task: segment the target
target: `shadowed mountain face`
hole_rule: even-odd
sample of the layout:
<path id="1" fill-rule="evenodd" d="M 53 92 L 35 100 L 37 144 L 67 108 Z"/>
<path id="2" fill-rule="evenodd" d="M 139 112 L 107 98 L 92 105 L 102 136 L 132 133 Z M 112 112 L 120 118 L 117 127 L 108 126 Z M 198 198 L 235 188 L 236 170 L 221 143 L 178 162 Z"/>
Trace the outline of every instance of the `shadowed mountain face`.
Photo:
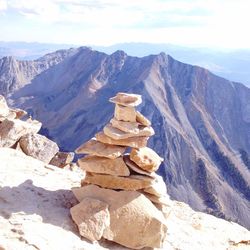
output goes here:
<path id="1" fill-rule="evenodd" d="M 115 106 L 107 101 L 119 91 L 141 94 L 144 102 L 139 106 L 140 111 L 151 120 L 156 133 L 149 143 L 152 148 L 165 159 L 159 171 L 165 179 L 168 191 L 172 198 L 188 203 L 196 210 L 205 211 L 227 219 L 236 221 L 250 229 L 250 164 L 250 89 L 241 84 L 231 82 L 216 76 L 204 69 L 181 63 L 162 53 L 141 58 L 127 56 L 124 52 L 118 51 L 109 56 L 105 54 L 85 48 L 80 48 L 67 53 L 64 57 L 60 57 L 60 52 L 56 52 L 61 60 L 30 78 L 30 84 L 23 83 L 18 85 L 18 80 L 11 91 L 2 91 L 3 80 L 0 86 L 0 92 L 6 96 L 11 104 L 25 109 L 36 118 L 43 122 L 43 133 L 50 136 L 65 150 L 72 150 L 95 135 L 111 118 Z M 39 63 L 41 59 L 25 62 L 29 65 Z M 21 69 L 22 74 L 29 74 L 26 70 Z M 10 75 L 15 77 L 15 70 Z"/>

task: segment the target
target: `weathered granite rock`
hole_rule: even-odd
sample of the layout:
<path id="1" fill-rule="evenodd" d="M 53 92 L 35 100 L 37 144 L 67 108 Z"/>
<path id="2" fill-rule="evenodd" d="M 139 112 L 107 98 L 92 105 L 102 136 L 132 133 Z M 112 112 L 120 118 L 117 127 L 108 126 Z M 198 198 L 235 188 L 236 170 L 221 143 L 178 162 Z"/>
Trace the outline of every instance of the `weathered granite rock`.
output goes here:
<path id="1" fill-rule="evenodd" d="M 147 143 L 149 137 L 132 137 L 124 139 L 118 140 L 113 139 L 106 135 L 102 132 L 100 132 L 95 135 L 97 140 L 103 143 L 114 145 L 127 146 L 135 148 L 139 148 L 144 147 L 148 144 Z"/>
<path id="2" fill-rule="evenodd" d="M 112 124 L 110 123 L 106 125 L 103 130 L 105 134 L 113 139 L 117 140 L 126 139 L 132 137 L 144 136 L 149 137 L 153 135 L 154 135 L 154 131 L 152 127 L 147 127 L 143 126 L 139 127 L 139 129 L 138 133 L 131 133 L 125 132 L 112 126 Z"/>
<path id="3" fill-rule="evenodd" d="M 162 177 L 156 174 L 156 177 L 153 184 L 149 187 L 142 190 L 145 192 L 159 197 L 166 195 L 167 193 L 166 185 L 163 180 Z"/>
<path id="4" fill-rule="evenodd" d="M 134 162 L 130 160 L 129 155 L 124 155 L 123 158 L 124 161 L 127 166 L 133 171 L 140 174 L 148 176 L 152 178 L 155 178 L 156 176 L 157 175 L 153 172 L 151 173 L 143 170 L 137 166 Z"/>
<path id="5" fill-rule="evenodd" d="M 77 163 L 84 170 L 88 172 L 104 174 L 107 174 L 115 176 L 129 176 L 130 172 L 128 168 L 124 162 L 122 157 L 119 157 L 115 159 L 111 159 L 103 157 L 93 156 L 86 156 L 86 157 L 79 159 Z"/>
<path id="6" fill-rule="evenodd" d="M 102 157 L 106 157 L 112 159 L 114 159 L 120 156 L 125 152 L 126 148 L 126 147 L 119 146 L 106 144 L 103 143 L 94 139 L 92 139 L 90 140 L 79 147 L 77 148 L 75 152 L 79 154 L 89 154 Z"/>
<path id="7" fill-rule="evenodd" d="M 30 133 L 21 137 L 19 141 L 21 147 L 24 153 L 35 158 L 40 160 L 46 163 L 49 163 L 54 156 L 58 153 L 59 149 L 56 143 L 50 140 L 44 136 L 37 134 Z"/>
<path id="8" fill-rule="evenodd" d="M 81 200 L 81 202 L 70 209 L 70 212 L 72 217 L 74 221 L 77 225 L 79 229 L 80 235 L 92 241 L 100 240 L 102 236 L 104 231 L 110 224 L 110 215 L 108 209 L 109 205 L 106 203 L 102 201 L 95 199 L 87 197 Z"/>
<path id="9" fill-rule="evenodd" d="M 73 161 L 74 157 L 74 153 L 72 152 L 57 152 L 55 156 L 51 159 L 50 164 L 58 167 L 62 168 L 69 164 Z"/>
<path id="10" fill-rule="evenodd" d="M 145 126 L 151 126 L 151 122 L 144 116 L 138 111 L 136 111 L 136 122 L 137 122 Z"/>
<path id="11" fill-rule="evenodd" d="M 145 188 L 150 186 L 153 185 L 153 179 L 149 177 L 138 175 L 130 175 L 129 177 L 113 176 L 102 174 L 95 174 L 87 172 L 84 180 L 82 181 L 85 183 L 94 184 L 100 186 L 104 188 L 116 189 L 129 190 L 137 190 Z"/>
<path id="12" fill-rule="evenodd" d="M 141 95 L 131 94 L 119 92 L 120 93 L 117 93 L 115 97 L 110 98 L 109 101 L 114 103 L 129 107 L 134 107 L 140 105 L 142 101 Z"/>
<path id="13" fill-rule="evenodd" d="M 42 125 L 41 123 L 35 120 L 22 121 L 17 119 L 11 119 L 13 120 L 6 119 L 0 123 L 0 147 L 10 147 L 14 145 L 22 136 L 28 133 L 37 133 L 40 129 Z"/>
<path id="14" fill-rule="evenodd" d="M 115 107 L 114 117 L 118 120 L 130 122 L 136 122 L 136 111 L 134 107 L 130 107 L 122 106 L 118 104 L 116 104 Z"/>
<path id="15" fill-rule="evenodd" d="M 130 155 L 130 159 L 134 162 L 141 168 L 149 172 L 152 172 L 157 170 L 163 160 L 155 151 L 150 148 L 146 147 L 145 147 L 137 149 L 135 148 L 134 147 L 131 151 Z"/>
<path id="16" fill-rule="evenodd" d="M 122 191 L 118 192 L 113 190 L 105 189 L 93 185 L 90 185 L 79 188 L 73 189 L 73 192 L 78 200 L 80 201 L 87 197 L 91 197 L 95 199 L 101 200 L 109 204 L 110 218 L 110 226 L 105 229 L 104 232 L 103 237 L 133 249 L 139 249 L 145 247 L 162 247 L 166 236 L 167 228 L 165 219 L 160 211 L 143 195 L 135 191 Z"/>
<path id="17" fill-rule="evenodd" d="M 120 129 L 122 131 L 129 133 L 137 134 L 139 133 L 139 129 L 140 123 L 136 122 L 130 122 L 120 121 L 114 118 L 113 117 L 110 121 L 110 122 L 114 128 Z"/>

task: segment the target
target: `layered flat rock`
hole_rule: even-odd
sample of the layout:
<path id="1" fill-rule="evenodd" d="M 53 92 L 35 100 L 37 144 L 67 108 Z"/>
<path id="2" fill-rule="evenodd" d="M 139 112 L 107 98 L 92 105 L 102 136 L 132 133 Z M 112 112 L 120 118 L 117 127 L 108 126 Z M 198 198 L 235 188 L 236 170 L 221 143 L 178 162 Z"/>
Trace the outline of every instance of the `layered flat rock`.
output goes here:
<path id="1" fill-rule="evenodd" d="M 82 182 L 100 186 L 104 188 L 114 189 L 129 190 L 137 190 L 145 188 L 151 186 L 153 183 L 153 179 L 149 177 L 138 175 L 131 175 L 128 177 L 114 176 L 102 174 L 95 174 L 87 172 L 85 178 Z"/>
<path id="2" fill-rule="evenodd" d="M 116 96 L 109 99 L 110 102 L 118 104 L 129 107 L 134 107 L 140 105 L 142 101 L 141 95 L 132 94 L 119 92 Z"/>
<path id="3" fill-rule="evenodd" d="M 162 177 L 156 174 L 156 177 L 154 183 L 149 187 L 142 190 L 146 193 L 148 193 L 154 195 L 158 197 L 161 197 L 166 195 L 167 193 L 166 185 L 163 180 Z"/>
<path id="4" fill-rule="evenodd" d="M 143 170 L 137 166 L 134 162 L 130 160 L 129 155 L 124 155 L 123 158 L 124 161 L 127 166 L 133 171 L 137 173 L 151 177 L 151 178 L 155 178 L 156 176 L 157 175 L 153 172 L 151 173 Z"/>
<path id="5" fill-rule="evenodd" d="M 49 163 L 55 155 L 59 152 L 59 148 L 56 143 L 52 141 L 46 137 L 39 134 L 30 133 L 21 137 L 19 141 L 21 147 L 24 153 L 35 158 L 40 160 L 46 163 Z"/>
<path id="6" fill-rule="evenodd" d="M 40 129 L 42 125 L 41 123 L 35 120 L 22 121 L 17 119 L 13 119 L 9 120 L 10 119 L 4 119 L 0 124 L 0 147 L 10 147 L 14 145 L 22 136 L 28 133 L 37 133 Z"/>
<path id="7" fill-rule="evenodd" d="M 124 139 L 116 140 L 104 134 L 104 132 L 100 132 L 95 135 L 95 136 L 97 140 L 103 143 L 108 144 L 115 145 L 126 146 L 135 148 L 139 148 L 144 147 L 147 145 L 147 140 L 148 142 L 149 137 L 141 137 L 143 136 L 137 137 L 132 137 Z"/>
<path id="8" fill-rule="evenodd" d="M 137 122 L 145 126 L 151 126 L 151 122 L 144 116 L 138 111 L 136 111 L 136 122 Z"/>
<path id="9" fill-rule="evenodd" d="M 80 203 L 71 208 L 70 211 L 72 218 L 77 225 L 81 236 L 82 236 L 92 241 L 100 240 L 103 235 L 104 230 L 110 225 L 110 215 L 108 209 L 109 205 L 105 202 L 95 199 L 87 197 L 83 199 L 82 199 Z"/>
<path id="10" fill-rule="evenodd" d="M 62 168 L 69 164 L 73 161 L 74 157 L 74 153 L 72 152 L 57 152 L 55 156 L 51 159 L 50 164 L 58 167 Z"/>
<path id="11" fill-rule="evenodd" d="M 161 163 L 163 160 L 155 151 L 150 148 L 146 147 L 142 147 L 144 148 L 133 148 L 131 151 L 130 155 L 130 159 L 134 162 L 141 168 L 146 171 L 151 172 L 156 171 L 159 167 Z"/>
<path id="12" fill-rule="evenodd" d="M 131 133 L 125 132 L 112 126 L 112 124 L 110 123 L 106 125 L 103 130 L 105 134 L 113 139 L 117 140 L 126 139 L 132 137 L 144 136 L 149 137 L 153 135 L 154 135 L 154 131 L 152 127 L 147 127 L 143 126 L 139 127 L 139 129 L 138 133 Z"/>
<path id="13" fill-rule="evenodd" d="M 170 203 L 170 199 L 167 195 L 167 194 L 164 196 L 159 197 L 148 193 L 142 192 L 142 194 L 146 196 L 149 200 L 156 204 L 169 205 Z"/>
<path id="14" fill-rule="evenodd" d="M 118 120 L 123 121 L 132 122 L 136 122 L 136 111 L 134 107 L 130 107 L 122 106 L 118 104 L 116 104 L 115 107 L 114 117 Z"/>
<path id="15" fill-rule="evenodd" d="M 88 172 L 96 173 L 107 174 L 115 176 L 129 176 L 130 172 L 127 166 L 124 162 L 122 157 L 119 157 L 115 159 L 111 159 L 103 157 L 93 156 L 86 156 L 86 157 L 79 159 L 77 163 L 81 168 L 82 169 Z"/>
<path id="16" fill-rule="evenodd" d="M 79 147 L 77 148 L 75 152 L 79 154 L 88 154 L 102 157 L 106 157 L 112 159 L 114 159 L 120 156 L 125 152 L 126 148 L 121 146 L 106 144 L 101 142 L 94 139 L 92 139 L 90 140 Z"/>
<path id="17" fill-rule="evenodd" d="M 137 134 L 139 133 L 139 129 L 140 123 L 136 122 L 130 122 L 120 121 L 114 118 L 113 117 L 110 121 L 110 122 L 114 128 L 120 129 L 122 131 L 129 133 Z"/>
<path id="18" fill-rule="evenodd" d="M 135 191 L 122 191 L 118 192 L 113 190 L 105 189 L 93 185 L 90 185 L 79 188 L 73 189 L 73 192 L 78 200 L 81 201 L 87 197 L 91 197 L 95 199 L 101 200 L 109 204 L 110 220 L 110 226 L 105 229 L 103 235 L 104 238 L 114 241 L 120 244 L 133 249 L 139 249 L 146 247 L 158 248 L 163 247 L 163 243 L 165 239 L 167 231 L 166 223 L 162 213 L 143 195 Z"/>

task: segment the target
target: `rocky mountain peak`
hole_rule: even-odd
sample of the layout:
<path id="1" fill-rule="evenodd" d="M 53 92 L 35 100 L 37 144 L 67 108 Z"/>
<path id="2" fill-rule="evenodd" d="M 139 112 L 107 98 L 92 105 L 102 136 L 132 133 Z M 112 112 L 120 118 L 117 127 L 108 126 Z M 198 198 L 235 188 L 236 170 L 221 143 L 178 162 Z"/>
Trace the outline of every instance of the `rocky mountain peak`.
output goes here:
<path id="1" fill-rule="evenodd" d="M 250 89 L 240 84 L 231 82 L 217 76 L 202 68 L 182 63 L 164 54 L 147 56 L 141 58 L 128 56 L 124 57 L 123 52 L 119 56 L 109 55 L 91 50 L 86 49 L 67 57 L 60 62 L 50 67 L 48 62 L 47 70 L 29 76 L 30 81 L 20 80 L 15 72 L 15 79 L 24 83 L 18 85 L 6 77 L 0 86 L 2 87 L 9 81 L 10 86 L 12 82 L 20 88 L 6 88 L 5 93 L 12 104 L 25 109 L 37 119 L 43 122 L 43 132 L 58 143 L 65 151 L 73 151 L 103 128 L 112 116 L 112 105 L 106 101 L 118 92 L 124 92 L 141 94 L 144 98 L 138 110 L 151 120 L 155 131 L 155 136 L 149 140 L 149 146 L 165 159 L 158 172 L 165 180 L 170 197 L 187 203 L 197 210 L 211 213 L 219 217 L 234 221 L 250 228 L 249 213 L 249 190 L 250 176 L 249 172 L 250 146 L 249 114 Z M 33 72 L 30 68 L 26 68 L 24 72 Z"/>

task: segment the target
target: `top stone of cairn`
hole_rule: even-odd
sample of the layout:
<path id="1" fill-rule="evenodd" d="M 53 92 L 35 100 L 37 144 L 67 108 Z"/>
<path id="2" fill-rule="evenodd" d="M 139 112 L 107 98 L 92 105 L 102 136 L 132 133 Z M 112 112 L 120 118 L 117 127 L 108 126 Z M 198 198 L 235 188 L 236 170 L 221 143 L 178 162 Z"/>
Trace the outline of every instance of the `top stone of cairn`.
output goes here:
<path id="1" fill-rule="evenodd" d="M 109 99 L 110 102 L 122 105 L 123 106 L 131 107 L 135 107 L 141 104 L 142 100 L 141 95 L 131 94 L 120 92 L 116 94 L 117 95 Z"/>

